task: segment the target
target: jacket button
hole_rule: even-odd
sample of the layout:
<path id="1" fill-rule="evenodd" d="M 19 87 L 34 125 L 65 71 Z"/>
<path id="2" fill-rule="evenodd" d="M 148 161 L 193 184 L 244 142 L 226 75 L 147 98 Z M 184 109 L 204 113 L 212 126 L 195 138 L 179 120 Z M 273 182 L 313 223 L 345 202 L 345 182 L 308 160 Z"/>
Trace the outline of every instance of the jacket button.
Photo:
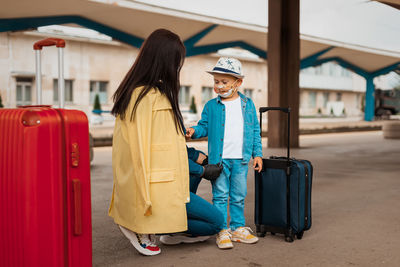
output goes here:
<path id="1" fill-rule="evenodd" d="M 222 123 L 222 126 L 224 126 L 224 123 Z"/>
<path id="2" fill-rule="evenodd" d="M 223 141 L 222 137 L 221 140 L 222 141 Z"/>
<path id="3" fill-rule="evenodd" d="M 222 154 L 219 155 L 222 156 Z"/>

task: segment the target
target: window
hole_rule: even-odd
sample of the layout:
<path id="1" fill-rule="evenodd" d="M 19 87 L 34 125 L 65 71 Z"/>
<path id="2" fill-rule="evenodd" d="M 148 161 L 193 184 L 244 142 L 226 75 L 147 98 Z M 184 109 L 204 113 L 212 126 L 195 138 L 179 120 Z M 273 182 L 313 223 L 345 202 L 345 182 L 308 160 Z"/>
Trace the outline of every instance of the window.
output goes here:
<path id="1" fill-rule="evenodd" d="M 244 90 L 244 95 L 249 98 L 252 99 L 253 95 L 253 89 L 247 89 L 249 88 L 245 89 Z"/>
<path id="2" fill-rule="evenodd" d="M 333 63 L 329 64 L 329 75 L 332 76 L 337 76 L 335 75 L 336 73 L 336 69 L 337 65 L 335 64 L 331 64 Z"/>
<path id="3" fill-rule="evenodd" d="M 342 99 L 342 93 L 336 93 L 336 101 L 341 101 Z"/>
<path id="4" fill-rule="evenodd" d="M 90 81 L 90 104 L 93 104 L 94 102 L 95 95 L 97 94 L 99 95 L 100 103 L 103 104 L 107 104 L 108 100 L 107 90 L 108 84 L 108 82 L 102 81 Z"/>
<path id="5" fill-rule="evenodd" d="M 313 67 L 307 67 L 309 68 L 301 69 L 300 71 L 303 75 L 303 73 L 306 74 L 310 74 L 314 75 L 315 73 L 315 68 Z"/>
<path id="6" fill-rule="evenodd" d="M 327 106 L 327 102 L 329 101 L 329 97 L 330 93 L 328 92 L 323 92 L 323 107 L 326 108 Z"/>
<path id="7" fill-rule="evenodd" d="M 315 75 L 322 75 L 323 71 L 322 73 L 322 66 L 318 66 L 316 67 L 315 68 Z"/>
<path id="8" fill-rule="evenodd" d="M 189 105 L 190 97 L 190 86 L 182 86 L 180 87 L 179 96 L 179 104 L 182 105 Z"/>
<path id="9" fill-rule="evenodd" d="M 202 87 L 202 104 L 204 104 L 211 99 L 212 99 L 212 97 L 213 87 Z"/>
<path id="10" fill-rule="evenodd" d="M 356 106 L 357 108 L 361 108 L 361 96 L 362 95 L 358 94 L 356 96 Z"/>
<path id="11" fill-rule="evenodd" d="M 18 78 L 20 77 L 16 78 L 16 104 L 19 105 L 28 105 L 32 104 L 32 78 Z"/>
<path id="12" fill-rule="evenodd" d="M 342 73 L 340 74 L 344 77 L 351 77 L 351 73 L 348 69 L 342 68 Z"/>
<path id="13" fill-rule="evenodd" d="M 308 100 L 309 104 L 310 109 L 311 108 L 315 108 L 316 106 L 316 92 L 309 92 L 309 102 Z"/>
<path id="14" fill-rule="evenodd" d="M 73 80 L 65 80 L 64 90 L 64 94 L 65 98 L 64 98 L 66 103 L 72 103 L 73 101 Z M 53 100 L 54 102 L 58 102 L 59 101 L 58 96 L 58 79 L 54 79 L 53 82 Z"/>

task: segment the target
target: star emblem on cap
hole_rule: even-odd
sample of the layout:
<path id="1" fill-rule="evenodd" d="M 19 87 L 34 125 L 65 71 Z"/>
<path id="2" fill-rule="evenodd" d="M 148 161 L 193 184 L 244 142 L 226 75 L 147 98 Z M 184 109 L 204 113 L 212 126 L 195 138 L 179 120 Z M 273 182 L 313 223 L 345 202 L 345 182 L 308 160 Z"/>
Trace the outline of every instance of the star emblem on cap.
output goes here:
<path id="1" fill-rule="evenodd" d="M 228 59 L 226 62 L 227 63 L 229 68 L 232 70 L 234 70 L 234 68 L 232 64 L 233 62 L 232 61 Z"/>

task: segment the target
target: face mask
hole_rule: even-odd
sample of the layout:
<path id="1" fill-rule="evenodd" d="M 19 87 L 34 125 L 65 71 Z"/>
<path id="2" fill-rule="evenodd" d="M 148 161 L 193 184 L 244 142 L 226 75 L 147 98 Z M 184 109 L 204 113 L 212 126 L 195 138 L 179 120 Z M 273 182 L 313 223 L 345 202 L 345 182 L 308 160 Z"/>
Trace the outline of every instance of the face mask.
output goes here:
<path id="1" fill-rule="evenodd" d="M 233 88 L 229 89 L 227 92 L 223 93 L 218 93 L 219 96 L 223 98 L 226 98 L 233 94 L 232 91 L 233 93 Z M 223 88 L 218 88 L 220 89 L 224 88 L 222 87 Z"/>
<path id="2" fill-rule="evenodd" d="M 237 87 L 234 87 L 235 84 L 237 80 L 231 85 L 231 87 L 227 92 L 223 93 L 221 93 L 219 92 L 220 90 L 225 88 L 224 85 L 220 85 L 214 87 L 217 88 L 218 91 L 217 93 L 220 97 L 225 98 L 227 98 L 234 94 L 237 90 Z"/>

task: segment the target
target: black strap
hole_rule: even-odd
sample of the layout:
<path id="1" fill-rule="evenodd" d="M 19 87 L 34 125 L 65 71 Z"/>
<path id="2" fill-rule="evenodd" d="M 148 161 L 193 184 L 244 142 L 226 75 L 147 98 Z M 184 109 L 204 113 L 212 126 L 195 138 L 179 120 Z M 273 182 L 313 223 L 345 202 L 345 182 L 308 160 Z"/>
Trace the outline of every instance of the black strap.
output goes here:
<path id="1" fill-rule="evenodd" d="M 304 217 L 304 228 L 306 228 L 308 224 L 308 204 L 309 198 L 308 200 L 309 192 L 309 173 L 308 166 L 304 161 L 300 160 L 301 163 L 303 164 L 305 172 L 305 200 Z"/>
<path id="2" fill-rule="evenodd" d="M 290 166 L 288 166 L 287 169 L 286 176 L 287 174 L 286 184 L 287 182 L 286 188 L 286 192 L 287 210 L 287 228 L 288 230 L 291 226 L 290 225 L 291 220 L 290 211 L 291 204 L 290 206 Z M 288 164 L 290 164 L 289 161 L 288 159 Z"/>
<path id="3" fill-rule="evenodd" d="M 259 172 L 255 172 L 256 183 L 256 187 L 257 187 L 255 200 L 256 205 L 258 202 L 257 219 L 259 224 L 262 224 L 262 210 L 263 203 L 262 192 L 262 188 L 263 172 L 257 173 Z M 263 164 L 264 166 L 264 161 Z"/>

